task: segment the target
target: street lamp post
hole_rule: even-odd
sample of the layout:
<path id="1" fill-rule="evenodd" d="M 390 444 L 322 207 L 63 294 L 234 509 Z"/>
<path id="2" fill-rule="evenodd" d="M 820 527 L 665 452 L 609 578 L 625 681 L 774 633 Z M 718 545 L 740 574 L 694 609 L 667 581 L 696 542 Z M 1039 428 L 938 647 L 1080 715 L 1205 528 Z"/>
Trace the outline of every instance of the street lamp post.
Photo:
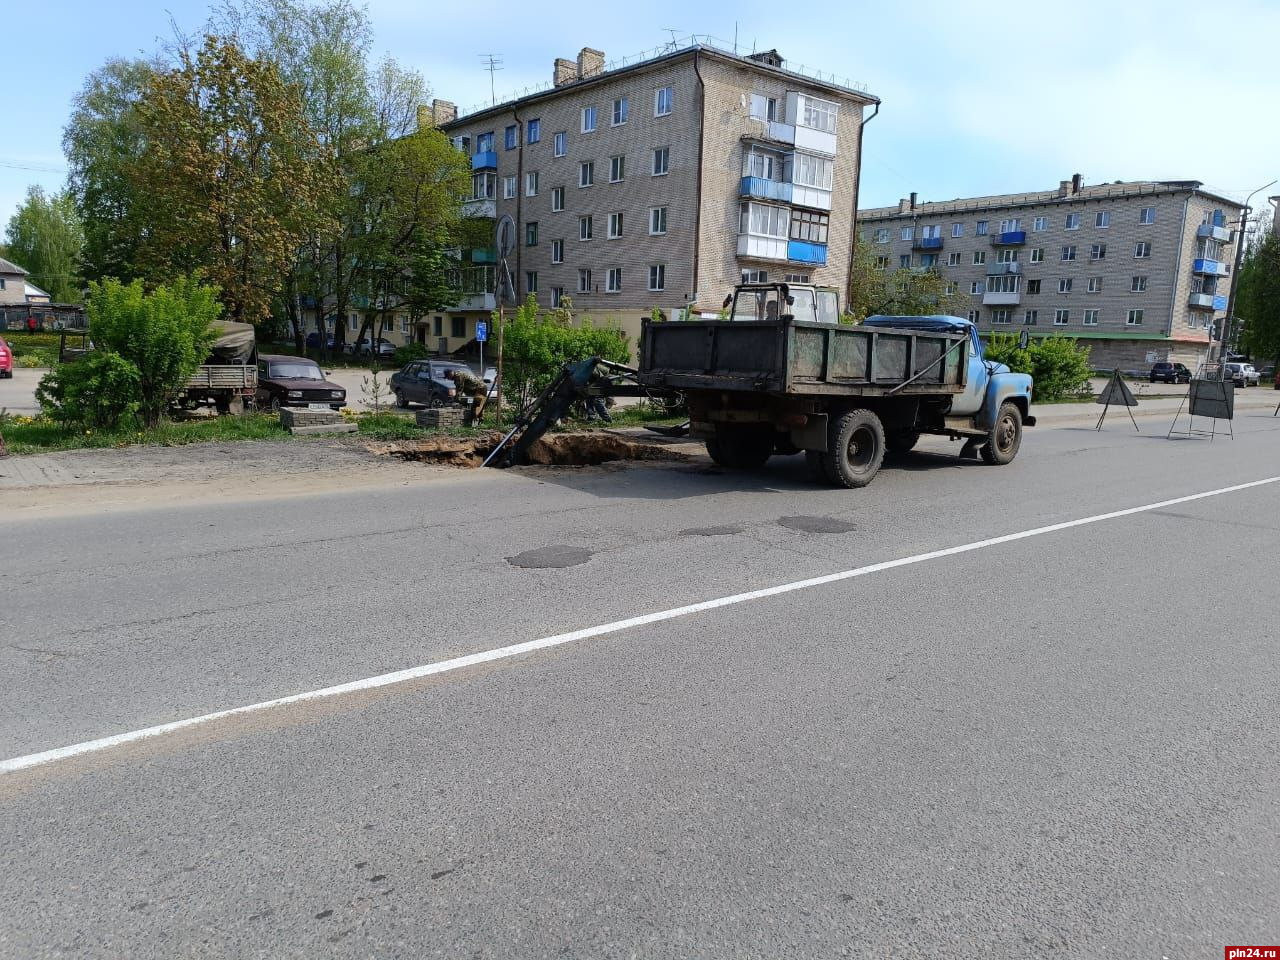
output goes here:
<path id="1" fill-rule="evenodd" d="M 1235 328 L 1234 311 L 1245 244 L 1245 234 L 1250 208 L 1249 204 L 1253 196 L 1278 182 L 1274 180 L 1250 192 L 1242 209 L 1235 261 L 1228 302 L 1221 333 L 1219 361 L 1225 365 L 1228 347 Z"/>

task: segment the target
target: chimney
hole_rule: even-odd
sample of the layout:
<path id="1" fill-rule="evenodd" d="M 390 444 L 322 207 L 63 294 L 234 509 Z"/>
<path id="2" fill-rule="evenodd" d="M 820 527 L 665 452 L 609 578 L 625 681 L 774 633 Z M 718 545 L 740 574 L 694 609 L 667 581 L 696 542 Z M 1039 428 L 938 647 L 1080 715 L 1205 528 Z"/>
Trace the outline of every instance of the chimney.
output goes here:
<path id="1" fill-rule="evenodd" d="M 553 83 L 556 88 L 573 82 L 577 79 L 577 67 L 574 61 L 563 58 L 558 58 L 554 60 L 553 75 Z"/>
<path id="2" fill-rule="evenodd" d="M 899 214 L 907 214 L 912 208 L 912 202 L 904 198 L 899 200 L 898 211 Z"/>
<path id="3" fill-rule="evenodd" d="M 604 52 L 590 48 L 582 48 L 577 59 L 577 73 L 578 79 L 585 79 L 599 75 L 604 69 Z"/>
<path id="4" fill-rule="evenodd" d="M 420 129 L 427 125 L 432 125 L 440 127 L 457 120 L 457 108 L 454 103 L 434 98 L 429 109 L 420 105 L 418 112 L 419 125 Z"/>
<path id="5" fill-rule="evenodd" d="M 1059 198 L 1064 198 L 1070 195 L 1071 181 L 1067 180 L 1062 180 L 1060 182 L 1057 194 Z"/>
<path id="6" fill-rule="evenodd" d="M 1073 175 L 1072 182 L 1072 193 L 1074 194 L 1078 193 L 1082 190 L 1083 182 L 1082 174 L 1077 173 Z"/>
<path id="7" fill-rule="evenodd" d="M 917 207 L 917 201 L 918 193 L 913 191 L 910 195 L 910 210 L 914 211 Z"/>

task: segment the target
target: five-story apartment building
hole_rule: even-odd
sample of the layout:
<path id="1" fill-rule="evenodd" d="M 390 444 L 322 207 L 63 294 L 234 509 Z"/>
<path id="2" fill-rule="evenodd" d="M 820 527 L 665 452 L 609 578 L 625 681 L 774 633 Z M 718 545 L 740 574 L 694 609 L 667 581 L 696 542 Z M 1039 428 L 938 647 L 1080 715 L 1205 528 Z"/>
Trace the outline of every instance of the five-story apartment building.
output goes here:
<path id="1" fill-rule="evenodd" d="M 450 102 L 432 103 L 433 120 L 471 159 L 474 186 L 463 213 L 489 223 L 507 214 L 515 223 L 516 246 L 508 261 L 517 302 L 532 294 L 544 308 L 571 300 L 576 315 L 619 324 L 636 343 L 641 321 L 657 308 L 670 317 L 687 310 L 717 310 L 736 282 L 777 279 L 847 288 L 850 270 L 864 108 L 879 102 L 865 93 L 789 70 L 775 51 L 745 57 L 699 43 L 615 69 L 606 69 L 603 53 L 586 47 L 575 60 L 556 59 L 551 89 L 460 117 Z M 496 250 L 481 247 L 461 252 L 465 298 L 453 309 L 426 319 L 425 342 L 456 349 L 497 306 Z"/>
<path id="2" fill-rule="evenodd" d="M 881 268 L 938 269 L 945 277 L 951 290 L 971 297 L 969 316 L 984 332 L 1029 327 L 1033 335 L 1065 334 L 1088 342 L 1094 366 L 1138 369 L 1158 360 L 1176 360 L 1192 366 L 1206 353 L 1214 320 L 1224 315 L 1228 298 L 1234 238 L 1241 205 L 1203 190 L 1199 181 L 1157 181 L 1084 185 L 1078 174 L 1054 190 L 919 204 L 914 195 L 895 206 L 860 211 L 860 238 L 872 246 Z"/>

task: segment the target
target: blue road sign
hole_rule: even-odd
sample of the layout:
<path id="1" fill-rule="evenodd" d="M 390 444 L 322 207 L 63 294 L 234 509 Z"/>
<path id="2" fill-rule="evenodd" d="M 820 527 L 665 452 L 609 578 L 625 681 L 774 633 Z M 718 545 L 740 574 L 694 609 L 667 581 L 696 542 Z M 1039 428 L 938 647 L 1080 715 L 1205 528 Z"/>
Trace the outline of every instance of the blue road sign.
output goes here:
<path id="1" fill-rule="evenodd" d="M 488 335 L 488 321 L 482 320 L 478 320 L 476 326 L 476 340 L 482 343 L 487 341 Z"/>

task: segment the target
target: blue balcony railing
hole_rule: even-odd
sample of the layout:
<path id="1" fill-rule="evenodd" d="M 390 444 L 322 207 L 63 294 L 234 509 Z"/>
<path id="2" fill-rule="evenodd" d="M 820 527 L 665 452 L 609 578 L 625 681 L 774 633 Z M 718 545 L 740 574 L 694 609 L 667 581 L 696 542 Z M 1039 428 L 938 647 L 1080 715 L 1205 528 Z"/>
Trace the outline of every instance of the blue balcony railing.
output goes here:
<path id="1" fill-rule="evenodd" d="M 941 237 L 920 237 L 913 240 L 913 249 L 918 250 L 932 251 L 941 250 L 943 245 L 943 241 Z"/>
<path id="2" fill-rule="evenodd" d="M 813 243 L 795 240 L 789 240 L 787 248 L 787 258 L 791 261 L 824 266 L 827 262 L 827 244 Z"/>
<path id="3" fill-rule="evenodd" d="M 740 196 L 744 196 L 775 201 L 791 203 L 793 192 L 792 184 L 788 182 L 777 181 L 755 176 L 743 176 L 740 183 Z"/>
<path id="4" fill-rule="evenodd" d="M 1016 245 L 1025 244 L 1026 240 L 1026 231 L 1007 231 L 992 235 L 991 243 L 994 245 Z"/>
<path id="5" fill-rule="evenodd" d="M 497 169 L 497 154 L 493 151 L 476 152 L 472 157 L 472 170 Z"/>

